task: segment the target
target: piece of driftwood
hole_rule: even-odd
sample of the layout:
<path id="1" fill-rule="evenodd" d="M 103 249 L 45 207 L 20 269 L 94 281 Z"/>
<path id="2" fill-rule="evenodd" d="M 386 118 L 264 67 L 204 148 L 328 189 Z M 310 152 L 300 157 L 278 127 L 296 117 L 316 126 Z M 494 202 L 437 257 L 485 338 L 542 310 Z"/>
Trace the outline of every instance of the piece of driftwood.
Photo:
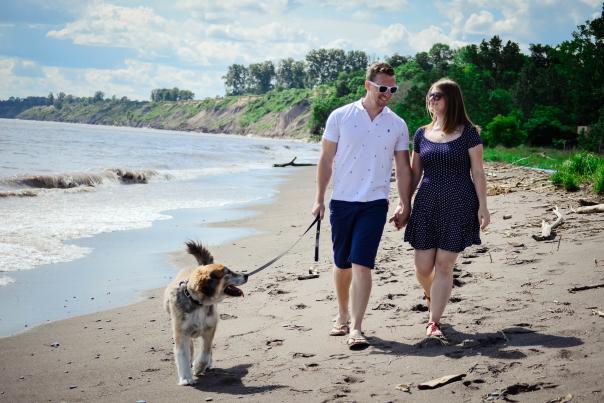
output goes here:
<path id="1" fill-rule="evenodd" d="M 557 218 L 551 225 L 544 220 L 542 220 L 542 230 L 541 235 L 533 235 L 532 238 L 538 241 L 550 240 L 554 239 L 557 235 L 552 231 L 564 222 L 564 217 L 560 211 L 557 206 L 553 210 L 553 211 Z"/>
<path id="2" fill-rule="evenodd" d="M 568 289 L 568 292 L 573 293 L 578 291 L 582 291 L 591 289 L 604 288 L 604 283 L 600 283 L 600 284 L 589 285 L 583 286 L 573 287 Z"/>
<path id="3" fill-rule="evenodd" d="M 294 166 L 298 167 L 303 166 L 314 166 L 317 164 L 309 163 L 295 163 L 295 161 L 297 158 L 298 157 L 294 157 L 292 160 L 286 163 L 278 164 L 273 164 L 273 167 L 281 167 Z"/>
<path id="4" fill-rule="evenodd" d="M 599 204 L 600 203 L 591 200 L 581 199 L 579 199 L 578 202 L 580 206 L 591 206 Z"/>
<path id="5" fill-rule="evenodd" d="M 574 212 L 581 214 L 600 213 L 604 212 L 604 204 L 599 204 L 595 205 L 587 206 L 577 208 Z"/>
<path id="6" fill-rule="evenodd" d="M 448 375 L 430 381 L 418 384 L 418 389 L 422 390 L 425 389 L 434 389 L 445 385 L 449 383 L 457 381 L 462 379 L 467 375 L 464 373 L 460 373 L 462 374 Z"/>

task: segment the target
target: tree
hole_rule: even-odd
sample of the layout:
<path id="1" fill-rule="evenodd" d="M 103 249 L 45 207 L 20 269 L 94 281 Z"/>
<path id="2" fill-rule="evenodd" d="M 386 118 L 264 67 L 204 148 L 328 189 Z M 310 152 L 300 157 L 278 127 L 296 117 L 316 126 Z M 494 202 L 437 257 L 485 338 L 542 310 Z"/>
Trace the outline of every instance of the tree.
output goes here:
<path id="1" fill-rule="evenodd" d="M 104 96 L 105 96 L 104 92 L 101 91 L 97 91 L 94 93 L 93 100 L 94 103 L 101 102 L 104 100 Z"/>
<path id="2" fill-rule="evenodd" d="M 506 147 L 514 147 L 524 143 L 527 134 L 520 129 L 520 118 L 515 114 L 511 114 L 506 116 L 498 115 L 486 126 L 486 129 L 482 136 L 484 141 L 490 146 L 494 146 L 500 144 Z"/>
<path id="3" fill-rule="evenodd" d="M 244 66 L 239 64 L 233 64 L 228 67 L 228 70 L 226 75 L 222 77 L 225 83 L 226 93 L 228 95 L 241 95 L 247 92 L 247 89 L 249 73 L 248 69 Z"/>
<path id="4" fill-rule="evenodd" d="M 347 52 L 346 57 L 345 71 L 348 72 L 361 71 L 365 72 L 368 66 L 368 58 L 367 54 L 363 51 L 356 50 Z"/>
<path id="5" fill-rule="evenodd" d="M 262 63 L 250 64 L 249 69 L 248 67 L 249 75 L 248 87 L 253 93 L 262 94 L 268 92 L 273 88 L 273 81 L 275 77 L 275 69 L 273 64 L 270 60 Z"/>
<path id="6" fill-rule="evenodd" d="M 397 53 L 394 53 L 394 54 L 390 56 L 385 59 L 387 63 L 391 65 L 394 69 L 395 68 L 406 63 L 410 59 Z"/>
<path id="7" fill-rule="evenodd" d="M 570 127 L 566 126 L 561 122 L 562 110 L 556 106 L 535 105 L 532 111 L 531 116 L 526 122 L 524 127 L 528 135 L 528 141 L 531 145 L 538 146 L 563 146 L 565 149 L 567 145 L 572 146 L 577 144 L 577 137 Z"/>
<path id="8" fill-rule="evenodd" d="M 188 90 L 180 90 L 178 96 L 178 100 L 180 101 L 191 100 L 194 98 L 194 94 L 192 91 Z"/>
<path id="9" fill-rule="evenodd" d="M 65 100 L 66 94 L 63 92 L 59 92 L 59 93 L 55 99 L 54 104 L 53 106 L 57 109 L 61 109 L 63 106 Z"/>
<path id="10" fill-rule="evenodd" d="M 433 66 L 430 62 L 430 58 L 427 52 L 420 52 L 415 55 L 415 59 L 418 64 L 422 69 L 423 70 L 427 72 L 431 70 Z"/>
<path id="11" fill-rule="evenodd" d="M 428 53 L 428 63 L 434 67 L 436 79 L 447 75 L 449 66 L 452 62 L 454 53 L 448 45 L 440 43 L 435 43 L 431 48 Z"/>
<path id="12" fill-rule="evenodd" d="M 347 63 L 346 53 L 340 49 L 319 49 L 317 50 L 311 50 L 306 56 L 308 81 L 310 86 L 315 86 L 328 83 L 337 79 L 338 75 L 341 71 L 345 71 L 345 67 Z"/>
<path id="13" fill-rule="evenodd" d="M 286 89 L 295 88 L 305 88 L 306 74 L 304 61 L 296 61 L 292 58 L 288 58 L 280 61 L 276 73 L 276 82 L 278 87 Z"/>

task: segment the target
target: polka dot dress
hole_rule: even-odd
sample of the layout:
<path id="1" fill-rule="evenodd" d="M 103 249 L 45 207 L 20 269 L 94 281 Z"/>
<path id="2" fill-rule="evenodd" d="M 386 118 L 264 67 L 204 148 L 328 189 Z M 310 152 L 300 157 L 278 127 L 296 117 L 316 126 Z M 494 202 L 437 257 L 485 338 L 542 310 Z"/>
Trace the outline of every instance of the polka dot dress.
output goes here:
<path id="1" fill-rule="evenodd" d="M 471 244 L 481 244 L 479 223 L 477 215 L 479 202 L 471 175 L 468 149 L 482 143 L 479 134 L 474 127 L 466 126 L 460 137 L 445 143 L 435 143 L 424 137 L 424 128 L 419 128 L 414 137 L 414 151 L 418 152 L 424 169 L 423 177 L 414 200 L 411 216 L 405 231 L 404 240 L 408 242 L 416 249 L 427 249 L 438 248 L 459 253 Z"/>

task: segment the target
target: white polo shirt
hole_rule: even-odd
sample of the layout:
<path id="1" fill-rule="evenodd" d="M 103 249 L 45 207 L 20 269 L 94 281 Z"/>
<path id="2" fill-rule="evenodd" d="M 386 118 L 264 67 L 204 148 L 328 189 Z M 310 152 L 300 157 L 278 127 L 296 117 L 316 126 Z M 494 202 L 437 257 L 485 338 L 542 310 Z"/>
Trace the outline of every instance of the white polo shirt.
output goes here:
<path id="1" fill-rule="evenodd" d="M 332 173 L 333 187 L 332 199 L 346 201 L 357 201 L 364 202 L 388 198 L 390 187 L 390 181 L 394 152 L 408 150 L 408 129 L 404 120 L 386 107 L 372 121 L 362 104 L 362 99 L 353 103 L 348 104 L 333 111 L 327 120 L 323 138 L 329 141 L 337 143 L 337 149 Z"/>

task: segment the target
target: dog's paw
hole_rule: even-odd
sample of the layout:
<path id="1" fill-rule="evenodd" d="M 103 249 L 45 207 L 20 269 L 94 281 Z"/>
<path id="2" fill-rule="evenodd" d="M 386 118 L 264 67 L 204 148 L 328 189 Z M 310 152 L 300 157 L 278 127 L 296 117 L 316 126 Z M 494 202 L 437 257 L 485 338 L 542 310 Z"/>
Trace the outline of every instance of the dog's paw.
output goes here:
<path id="1" fill-rule="evenodd" d="M 210 355 L 203 355 L 199 361 L 194 362 L 193 367 L 193 373 L 197 376 L 203 375 L 206 371 L 210 369 L 212 364 L 212 356 Z"/>
<path id="2" fill-rule="evenodd" d="M 197 382 L 194 379 L 190 378 L 180 378 L 178 385 L 181 386 L 193 385 Z"/>
<path id="3" fill-rule="evenodd" d="M 193 371 L 194 375 L 199 376 L 204 375 L 206 371 L 210 369 L 211 367 L 210 363 L 202 363 L 202 364 L 197 366 L 193 368 Z"/>

